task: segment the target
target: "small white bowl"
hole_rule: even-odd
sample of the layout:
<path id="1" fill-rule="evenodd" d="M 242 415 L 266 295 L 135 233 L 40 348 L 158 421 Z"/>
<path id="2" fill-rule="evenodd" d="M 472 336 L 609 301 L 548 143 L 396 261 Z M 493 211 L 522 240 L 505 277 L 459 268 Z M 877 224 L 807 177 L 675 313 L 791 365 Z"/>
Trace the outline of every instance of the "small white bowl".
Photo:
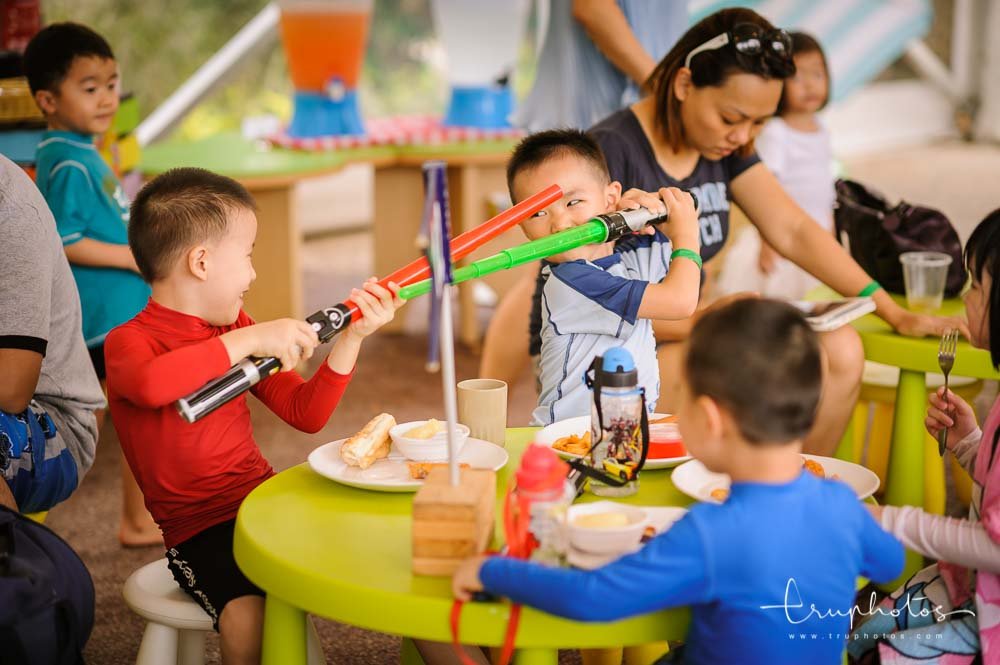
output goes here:
<path id="1" fill-rule="evenodd" d="M 567 529 L 572 547 L 585 552 L 600 554 L 626 553 L 631 551 L 638 545 L 648 521 L 645 511 L 634 506 L 610 501 L 572 505 L 567 512 Z M 627 517 L 628 525 L 618 527 L 586 527 L 575 524 L 576 519 L 584 515 L 592 515 L 601 513 L 622 513 Z"/>
<path id="2" fill-rule="evenodd" d="M 427 422 L 427 420 L 421 420 L 398 424 L 389 430 L 390 437 L 401 454 L 410 460 L 423 462 L 446 461 L 448 454 L 447 438 L 445 429 L 429 438 L 424 439 L 407 437 L 405 433 Z M 461 452 L 470 434 L 470 428 L 464 424 L 456 423 L 453 431 L 456 456 Z"/>

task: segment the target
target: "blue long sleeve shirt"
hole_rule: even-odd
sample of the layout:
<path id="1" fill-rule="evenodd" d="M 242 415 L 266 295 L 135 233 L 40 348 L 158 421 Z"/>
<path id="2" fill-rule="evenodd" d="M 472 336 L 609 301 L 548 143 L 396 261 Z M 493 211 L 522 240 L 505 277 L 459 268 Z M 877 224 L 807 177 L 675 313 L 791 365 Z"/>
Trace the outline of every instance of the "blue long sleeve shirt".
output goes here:
<path id="1" fill-rule="evenodd" d="M 479 575 L 487 590 L 550 613 L 580 621 L 611 621 L 676 606 L 691 605 L 692 619 L 684 653 L 684 663 L 839 664 L 853 609 L 857 576 L 885 583 L 902 573 L 904 548 L 896 539 L 882 530 L 847 485 L 804 473 L 788 484 L 737 483 L 725 504 L 696 504 L 682 519 L 639 551 L 594 571 L 584 571 L 547 567 L 524 561 L 497 557 L 486 561 Z"/>

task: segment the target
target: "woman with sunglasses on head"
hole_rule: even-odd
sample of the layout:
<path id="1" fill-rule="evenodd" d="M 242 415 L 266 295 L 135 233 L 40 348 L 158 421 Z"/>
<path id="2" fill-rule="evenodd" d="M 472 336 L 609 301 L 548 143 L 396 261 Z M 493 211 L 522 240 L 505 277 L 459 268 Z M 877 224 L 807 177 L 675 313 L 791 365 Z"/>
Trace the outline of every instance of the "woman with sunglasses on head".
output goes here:
<path id="1" fill-rule="evenodd" d="M 767 242 L 780 254 L 845 296 L 872 296 L 877 305 L 876 313 L 900 333 L 915 336 L 939 334 L 951 326 L 967 331 L 964 321 L 911 313 L 900 307 L 854 262 L 844 248 L 791 199 L 753 150 L 753 140 L 767 119 L 774 115 L 782 95 L 784 81 L 795 73 L 790 36 L 750 9 L 736 8 L 717 11 L 689 29 L 655 69 L 648 84 L 652 93 L 629 108 L 613 114 L 590 130 L 605 153 L 611 176 L 625 187 L 651 193 L 670 186 L 693 190 L 699 199 L 703 260 L 708 261 L 720 251 L 728 238 L 730 200 L 738 205 Z M 821 335 L 825 369 L 823 396 L 815 427 L 806 441 L 806 452 L 831 455 L 856 404 L 864 362 L 859 336 L 849 326 Z M 668 344 L 660 347 L 661 403 L 668 411 L 676 400 L 680 345 Z M 694 319 L 686 322 L 658 322 L 657 337 L 660 341 L 683 340 L 690 332 Z M 634 194 L 637 203 L 647 195 Z"/>

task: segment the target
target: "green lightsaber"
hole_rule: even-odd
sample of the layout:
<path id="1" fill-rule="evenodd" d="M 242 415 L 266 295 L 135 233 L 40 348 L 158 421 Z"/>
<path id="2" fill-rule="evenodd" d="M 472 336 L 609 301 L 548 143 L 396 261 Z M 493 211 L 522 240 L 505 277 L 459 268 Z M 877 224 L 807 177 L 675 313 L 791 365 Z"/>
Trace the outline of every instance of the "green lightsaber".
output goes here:
<path id="1" fill-rule="evenodd" d="M 609 242 L 640 230 L 648 224 L 657 223 L 666 219 L 666 215 L 652 212 L 643 208 L 599 215 L 582 225 L 504 250 L 494 255 L 454 270 L 452 283 L 456 284 L 541 259 L 588 244 Z M 428 279 L 399 289 L 399 297 L 407 300 L 431 292 L 432 280 Z"/>

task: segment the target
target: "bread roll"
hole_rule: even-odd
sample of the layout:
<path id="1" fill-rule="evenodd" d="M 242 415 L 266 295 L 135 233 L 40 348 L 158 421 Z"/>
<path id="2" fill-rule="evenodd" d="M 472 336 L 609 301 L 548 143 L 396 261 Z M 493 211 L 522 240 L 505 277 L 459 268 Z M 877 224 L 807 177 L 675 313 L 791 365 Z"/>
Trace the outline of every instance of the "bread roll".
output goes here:
<path id="1" fill-rule="evenodd" d="M 368 422 L 359 432 L 344 442 L 340 449 L 341 457 L 346 464 L 364 469 L 368 468 L 377 460 L 388 456 L 391 444 L 389 430 L 397 424 L 394 417 L 386 413 L 381 413 Z"/>

